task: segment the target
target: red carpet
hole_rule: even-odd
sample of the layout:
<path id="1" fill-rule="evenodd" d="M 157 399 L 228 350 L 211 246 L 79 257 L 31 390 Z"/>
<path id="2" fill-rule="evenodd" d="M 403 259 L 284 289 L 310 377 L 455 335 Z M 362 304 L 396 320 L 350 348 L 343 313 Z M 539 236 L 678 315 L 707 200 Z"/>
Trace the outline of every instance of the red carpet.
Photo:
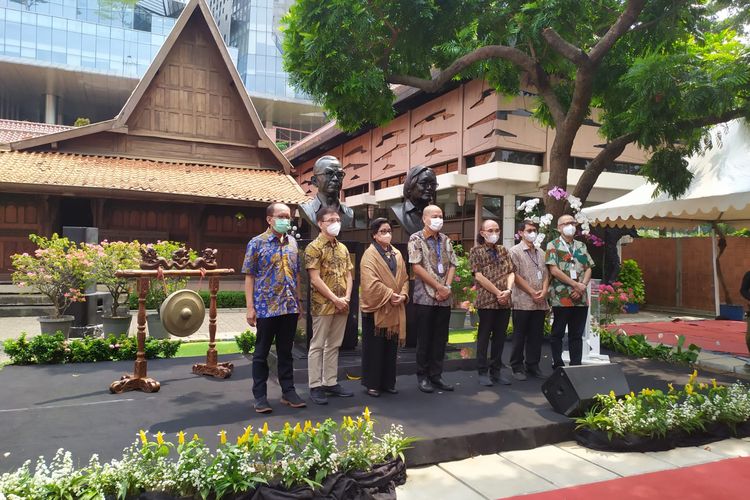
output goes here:
<path id="1" fill-rule="evenodd" d="M 626 499 L 693 500 L 737 500 L 748 497 L 750 490 L 750 457 L 723 460 L 707 464 L 621 478 L 613 480 L 566 488 L 535 494 L 524 495 L 511 498 L 526 500 L 597 500 L 601 499 L 612 500 Z"/>
<path id="2" fill-rule="evenodd" d="M 628 334 L 646 334 L 647 340 L 670 345 L 676 345 L 676 335 L 682 335 L 686 337 L 685 347 L 692 343 L 698 345 L 704 350 L 743 355 L 748 355 L 748 349 L 745 340 L 746 323 L 739 321 L 717 320 L 700 320 L 682 321 L 677 320 L 666 322 L 638 323 L 626 323 L 618 326 Z"/>

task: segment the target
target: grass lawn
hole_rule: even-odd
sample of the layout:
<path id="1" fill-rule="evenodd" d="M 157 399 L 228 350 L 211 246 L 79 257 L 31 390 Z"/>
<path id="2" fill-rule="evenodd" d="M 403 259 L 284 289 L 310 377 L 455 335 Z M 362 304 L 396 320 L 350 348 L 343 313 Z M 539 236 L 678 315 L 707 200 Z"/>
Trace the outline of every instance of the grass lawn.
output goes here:
<path id="1" fill-rule="evenodd" d="M 180 347 L 175 357 L 186 357 L 205 356 L 208 348 L 208 342 L 190 342 L 188 343 L 183 343 Z M 235 341 L 221 341 L 216 343 L 216 348 L 219 355 L 226 354 L 232 354 L 241 352 Z"/>
<path id="2" fill-rule="evenodd" d="M 453 330 L 449 332 L 449 338 L 448 342 L 452 344 L 467 343 L 475 342 L 475 329 L 465 329 L 463 330 Z"/>

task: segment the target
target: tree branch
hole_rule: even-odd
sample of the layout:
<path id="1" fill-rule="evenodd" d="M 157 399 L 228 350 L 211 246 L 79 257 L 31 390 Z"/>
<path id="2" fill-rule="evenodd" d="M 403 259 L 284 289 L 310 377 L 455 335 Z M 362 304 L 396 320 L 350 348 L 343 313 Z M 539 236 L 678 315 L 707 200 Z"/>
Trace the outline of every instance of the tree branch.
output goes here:
<path id="1" fill-rule="evenodd" d="M 618 39 L 626 33 L 637 19 L 644 7 L 645 0 L 629 0 L 625 9 L 613 25 L 588 54 L 589 58 L 594 64 L 598 64 L 609 51 Z"/>
<path id="2" fill-rule="evenodd" d="M 501 59 L 509 61 L 528 74 L 533 83 L 549 108 L 556 124 L 562 123 L 565 115 L 562 106 L 552 90 L 548 75 L 537 61 L 518 49 L 500 45 L 488 45 L 476 49 L 455 60 L 450 66 L 433 74 L 431 79 L 422 78 L 409 75 L 390 75 L 386 77 L 389 83 L 407 85 L 431 93 L 437 92 L 455 76 L 473 64 L 482 60 Z"/>
<path id="3" fill-rule="evenodd" d="M 565 40 L 552 28 L 548 27 L 542 31 L 542 35 L 549 46 L 561 55 L 570 61 L 575 65 L 579 67 L 587 63 L 589 58 L 583 50 Z"/>

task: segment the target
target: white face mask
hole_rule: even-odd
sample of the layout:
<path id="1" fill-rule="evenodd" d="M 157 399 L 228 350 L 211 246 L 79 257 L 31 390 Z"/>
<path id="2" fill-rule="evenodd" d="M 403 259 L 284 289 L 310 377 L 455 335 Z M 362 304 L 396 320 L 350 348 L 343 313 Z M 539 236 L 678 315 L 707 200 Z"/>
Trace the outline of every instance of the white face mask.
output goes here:
<path id="1" fill-rule="evenodd" d="M 575 235 L 576 231 L 576 227 L 573 225 L 567 225 L 563 227 L 562 232 L 564 235 L 570 237 Z"/>
<path id="2" fill-rule="evenodd" d="M 341 224 L 340 222 L 336 222 L 329 225 L 328 225 L 327 229 L 326 229 L 329 235 L 336 237 L 339 233 L 341 229 Z"/>
<path id="3" fill-rule="evenodd" d="M 385 245 L 390 245 L 390 244 L 392 240 L 392 235 L 393 234 L 390 233 L 386 234 L 379 234 L 378 238 L 379 238 L 381 242 Z"/>
<path id="4" fill-rule="evenodd" d="M 438 232 L 442 229 L 443 225 L 443 219 L 441 218 L 434 218 L 430 219 L 430 224 L 429 226 L 432 231 Z"/>
<path id="5" fill-rule="evenodd" d="M 537 233 L 535 232 L 531 232 L 533 233 L 524 233 L 524 238 L 527 242 L 534 243 L 537 237 Z"/>
<path id="6" fill-rule="evenodd" d="M 485 239 L 488 243 L 492 244 L 496 244 L 499 239 L 499 234 L 493 233 L 486 235 Z"/>

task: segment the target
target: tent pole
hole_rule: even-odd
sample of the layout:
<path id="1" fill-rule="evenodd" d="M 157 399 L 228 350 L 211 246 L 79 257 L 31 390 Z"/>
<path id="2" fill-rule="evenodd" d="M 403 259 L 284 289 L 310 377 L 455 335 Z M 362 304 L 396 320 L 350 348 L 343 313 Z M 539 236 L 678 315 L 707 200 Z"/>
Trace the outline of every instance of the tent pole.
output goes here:
<path id="1" fill-rule="evenodd" d="M 717 252 L 716 231 L 712 228 L 710 233 L 712 254 L 713 287 L 714 289 L 715 316 L 720 316 L 720 302 L 719 289 L 718 276 L 716 264 Z"/>

